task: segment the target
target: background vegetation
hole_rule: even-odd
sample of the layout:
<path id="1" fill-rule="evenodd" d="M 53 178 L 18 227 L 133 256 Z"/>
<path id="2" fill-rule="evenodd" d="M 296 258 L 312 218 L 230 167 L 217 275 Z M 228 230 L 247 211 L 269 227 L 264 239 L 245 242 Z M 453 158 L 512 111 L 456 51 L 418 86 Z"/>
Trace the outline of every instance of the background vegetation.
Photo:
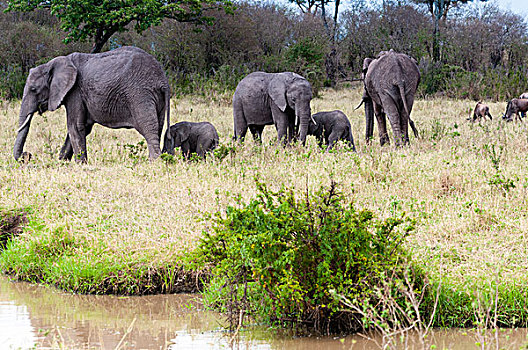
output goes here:
<path id="1" fill-rule="evenodd" d="M 333 86 L 347 80 L 359 78 L 363 59 L 384 50 L 392 49 L 406 53 L 417 59 L 422 73 L 421 96 L 440 95 L 457 98 L 502 100 L 517 96 L 528 88 L 525 77 L 528 71 L 528 28 L 522 17 L 501 9 L 490 1 L 479 7 L 451 0 L 448 16 L 439 19 L 437 34 L 428 4 L 438 2 L 433 0 L 421 1 L 408 0 L 386 1 L 378 5 L 368 4 L 363 0 L 355 0 L 341 6 L 334 33 L 326 29 L 320 10 L 286 5 L 270 1 L 236 1 L 234 13 L 220 9 L 211 9 L 204 12 L 204 19 L 193 24 L 166 17 L 159 25 L 150 27 L 141 26 L 142 35 L 134 31 L 136 21 L 125 24 L 109 40 L 102 50 L 124 45 L 135 45 L 149 51 L 161 61 L 169 75 L 175 95 L 194 93 L 209 94 L 213 91 L 232 90 L 243 76 L 252 71 L 294 71 L 310 79 L 316 90 L 323 86 Z M 11 12 L 0 14 L 0 27 L 4 34 L 0 40 L 0 96 L 7 98 L 20 98 L 28 69 L 57 56 L 76 51 L 89 52 L 94 47 L 86 42 L 64 44 L 62 40 L 68 35 L 61 30 L 61 23 L 44 8 L 36 11 L 24 13 Z M 327 26 L 332 26 L 333 13 L 328 13 Z M 211 18 L 215 18 L 212 25 L 200 24 Z M 317 1 L 292 1 L 302 4 L 317 3 Z M 334 68 L 328 69 L 330 59 Z"/>
<path id="2" fill-rule="evenodd" d="M 205 231 L 212 232 L 207 215 L 256 198 L 255 175 L 274 192 L 283 186 L 292 189 L 298 199 L 303 199 L 308 188 L 311 194 L 334 179 L 345 197 L 358 208 L 370 211 L 381 220 L 405 214 L 417 223 L 401 245 L 425 271 L 434 288 L 442 287 L 434 324 L 444 326 L 464 326 L 481 325 L 492 319 L 496 305 L 497 325 L 528 325 L 526 265 L 528 261 L 527 224 L 528 179 L 527 174 L 528 130 L 525 123 L 504 123 L 499 118 L 478 124 L 465 121 L 475 104 L 471 100 L 418 99 L 412 114 L 421 135 L 419 139 L 411 138 L 411 146 L 401 149 L 381 148 L 377 142 L 367 147 L 362 136 L 365 128 L 363 111 L 352 110 L 362 96 L 359 82 L 358 86 L 336 91 L 324 89 L 312 103 L 313 112 L 340 109 L 350 117 L 358 154 L 339 149 L 331 153 L 323 153 L 313 138 L 309 137 L 307 147 L 276 147 L 276 131 L 271 127 L 264 129 L 264 146 L 255 145 L 251 140 L 240 146 L 231 145 L 232 129 L 231 94 L 218 94 L 213 101 L 196 95 L 173 99 L 174 120 L 209 120 L 218 128 L 222 145 L 215 157 L 199 162 L 183 160 L 148 162 L 146 148 L 141 136 L 133 130 L 114 130 L 96 126 L 88 139 L 88 162 L 85 166 L 57 161 L 66 130 L 64 109 L 35 117 L 25 149 L 34 155 L 30 164 L 20 165 L 12 159 L 11 152 L 18 118 L 19 102 L 3 102 L 0 116 L 0 209 L 26 208 L 29 224 L 24 233 L 11 242 L 0 258 L 1 270 L 35 282 L 44 282 L 77 292 L 111 292 L 136 294 L 170 290 L 183 280 L 179 268 L 184 257 L 197 246 Z M 506 103 L 490 103 L 490 112 L 495 116 L 504 111 Z"/>

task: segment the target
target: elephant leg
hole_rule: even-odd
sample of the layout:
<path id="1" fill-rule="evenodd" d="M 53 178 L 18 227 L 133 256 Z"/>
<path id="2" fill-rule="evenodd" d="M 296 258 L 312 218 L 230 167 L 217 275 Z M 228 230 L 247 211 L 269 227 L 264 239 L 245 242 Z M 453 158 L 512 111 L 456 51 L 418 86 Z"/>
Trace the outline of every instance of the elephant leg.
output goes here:
<path id="1" fill-rule="evenodd" d="M 328 140 L 327 145 L 328 143 L 327 151 L 331 150 L 334 146 L 336 142 L 340 139 L 340 134 L 334 130 L 333 130 L 328 137 Z"/>
<path id="2" fill-rule="evenodd" d="M 86 139 L 87 131 L 87 112 L 80 98 L 73 96 L 65 104 L 67 115 L 67 122 L 68 136 L 63 146 L 65 157 L 69 151 L 68 140 L 71 145 L 76 162 L 86 163 L 87 161 Z"/>
<path id="3" fill-rule="evenodd" d="M 67 134 L 65 141 L 61 149 L 59 156 L 59 160 L 66 160 L 70 161 L 72 159 L 73 155 L 73 148 L 71 143 L 70 140 L 69 134 Z M 88 123 L 85 127 L 85 136 L 88 136 L 91 132 L 93 127 L 93 123 Z"/>
<path id="4" fill-rule="evenodd" d="M 249 125 L 249 129 L 253 136 L 255 142 L 262 143 L 262 135 L 264 127 L 264 125 Z"/>
<path id="5" fill-rule="evenodd" d="M 400 123 L 401 137 L 404 145 L 405 144 L 409 144 L 409 137 L 408 133 L 409 125 L 409 120 L 410 120 L 404 111 L 401 115 L 400 119 Z"/>
<path id="6" fill-rule="evenodd" d="M 380 142 L 381 147 L 382 146 L 387 143 L 390 143 L 387 130 L 385 113 L 383 109 L 380 105 L 375 104 L 374 107 L 374 112 L 377 120 L 378 126 L 378 130 Z"/>
<path id="7" fill-rule="evenodd" d="M 235 96 L 233 103 L 233 107 L 234 129 L 234 140 L 241 140 L 243 141 L 245 137 L 247 132 L 248 126 L 243 110 L 242 102 Z M 255 139 L 255 135 L 251 129 L 250 125 L 250 129 L 253 135 Z"/>
<path id="8" fill-rule="evenodd" d="M 288 121 L 288 141 L 286 142 L 291 143 L 292 141 L 296 141 L 297 137 L 297 132 L 295 124 L 295 118 L 293 119 L 289 118 Z"/>
<path id="9" fill-rule="evenodd" d="M 271 109 L 274 122 L 275 126 L 277 130 L 278 137 L 278 141 L 284 145 L 286 145 L 288 142 L 287 134 L 289 123 L 287 114 L 283 112 L 274 104 L 272 104 Z"/>
<path id="10" fill-rule="evenodd" d="M 131 113 L 133 118 L 136 122 L 134 128 L 146 139 L 149 155 L 149 160 L 153 160 L 159 157 L 161 153 L 160 142 L 160 136 L 161 132 L 159 122 L 157 116 L 158 115 L 155 103 L 153 102 L 140 104 L 131 107 Z"/>
<path id="11" fill-rule="evenodd" d="M 403 131 L 401 126 L 402 124 L 402 118 L 396 105 L 393 100 L 390 96 L 384 96 L 381 98 L 383 109 L 387 116 L 392 127 L 394 140 L 396 147 L 402 146 L 402 140 L 404 143 L 404 136 Z M 407 120 L 404 121 L 407 123 Z"/>
<path id="12" fill-rule="evenodd" d="M 183 157 L 187 160 L 190 158 L 192 151 L 191 153 L 191 148 L 188 142 L 187 141 L 181 144 L 181 149 Z"/>
<path id="13" fill-rule="evenodd" d="M 59 158 L 59 160 L 66 160 L 70 161 L 72 159 L 73 155 L 73 149 L 72 145 L 70 141 L 69 132 L 66 137 L 65 141 L 60 151 Z"/>

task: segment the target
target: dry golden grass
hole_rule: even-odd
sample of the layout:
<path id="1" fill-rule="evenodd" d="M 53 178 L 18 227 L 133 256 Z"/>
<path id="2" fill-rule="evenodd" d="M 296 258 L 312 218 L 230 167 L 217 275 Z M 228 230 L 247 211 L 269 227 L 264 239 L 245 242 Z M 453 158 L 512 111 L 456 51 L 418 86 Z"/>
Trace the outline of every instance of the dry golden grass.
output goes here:
<path id="1" fill-rule="evenodd" d="M 111 130 L 97 125 L 88 139 L 88 165 L 57 161 L 58 154 L 66 133 L 64 109 L 34 118 L 25 149 L 33 154 L 32 162 L 22 167 L 12 159 L 12 148 L 17 129 L 19 103 L 3 103 L 0 112 L 0 208 L 32 207 L 37 217 L 50 227 L 62 226 L 75 235 L 81 235 L 96 243 L 103 241 L 112 247 L 116 256 L 135 254 L 144 255 L 157 262 L 167 260 L 194 247 L 205 225 L 199 218 L 206 212 L 221 210 L 238 197 L 247 200 L 255 194 L 254 177 L 258 175 L 262 180 L 276 188 L 282 185 L 293 187 L 301 194 L 307 188 L 314 189 L 335 179 L 358 206 L 372 209 L 382 217 L 403 211 L 417 219 L 417 227 L 407 243 L 419 261 L 424 262 L 430 271 L 457 283 L 483 278 L 499 273 L 503 282 L 525 279 L 528 254 L 527 234 L 528 138 L 527 123 L 504 123 L 500 118 L 506 103 L 488 103 L 495 120 L 472 124 L 466 120 L 476 102 L 437 99 L 416 101 L 412 116 L 421 134 L 420 139 L 411 138 L 411 145 L 402 149 L 380 147 L 377 139 L 368 147 L 364 140 L 364 111 L 353 111 L 362 96 L 359 88 L 322 91 L 321 97 L 312 101 L 312 112 L 340 109 L 350 118 L 358 154 L 342 151 L 323 153 L 315 145 L 315 140 L 310 138 L 307 147 L 276 147 L 273 140 L 277 133 L 271 125 L 265 128 L 264 147 L 257 147 L 250 138 L 233 154 L 220 161 L 213 158 L 200 162 L 178 161 L 170 166 L 161 161 L 147 162 L 147 150 L 137 144 L 143 139 L 135 130 Z M 210 121 L 217 127 L 222 143 L 230 143 L 232 132 L 232 114 L 229 96 L 219 96 L 214 103 L 197 97 L 188 97 L 173 101 L 172 121 Z M 126 144 L 141 151 L 137 157 Z M 492 166 L 495 158 L 500 173 Z M 504 186 L 512 180 L 515 187 Z"/>

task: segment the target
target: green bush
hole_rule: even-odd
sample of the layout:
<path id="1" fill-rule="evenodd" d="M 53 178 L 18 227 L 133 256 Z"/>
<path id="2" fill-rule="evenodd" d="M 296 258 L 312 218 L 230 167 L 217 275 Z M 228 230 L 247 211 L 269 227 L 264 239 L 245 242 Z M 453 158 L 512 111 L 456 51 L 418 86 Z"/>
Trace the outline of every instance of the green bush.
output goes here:
<path id="1" fill-rule="evenodd" d="M 388 280 L 394 287 L 408 270 L 410 259 L 401 245 L 406 236 L 413 228 L 413 221 L 402 217 L 392 217 L 379 221 L 370 210 L 358 210 L 338 190 L 334 181 L 328 188 L 322 187 L 314 194 L 307 192 L 298 199 L 292 189 L 282 189 L 277 192 L 270 191 L 265 184 L 257 181 L 258 196 L 248 203 L 228 207 L 224 215 L 216 213 L 211 230 L 206 232 L 195 254 L 201 268 L 203 264 L 211 266 L 212 278 L 206 289 L 205 298 L 209 304 L 227 313 L 235 324 L 239 322 L 240 315 L 247 313 L 258 321 L 273 324 L 305 326 L 311 331 L 322 333 L 353 332 L 367 325 L 361 314 L 344 307 L 341 300 L 376 303 L 376 286 L 385 288 Z M 419 269 L 412 269 L 417 291 L 424 279 Z"/>

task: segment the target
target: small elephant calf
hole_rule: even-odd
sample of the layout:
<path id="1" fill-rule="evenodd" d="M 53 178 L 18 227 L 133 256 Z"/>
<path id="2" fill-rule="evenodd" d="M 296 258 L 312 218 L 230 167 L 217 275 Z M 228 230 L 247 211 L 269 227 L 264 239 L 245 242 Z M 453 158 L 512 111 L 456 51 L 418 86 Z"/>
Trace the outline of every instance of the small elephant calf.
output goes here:
<path id="1" fill-rule="evenodd" d="M 164 146 L 162 153 L 174 154 L 174 147 L 181 147 L 182 154 L 187 160 L 191 154 L 195 153 L 200 157 L 205 157 L 206 153 L 211 151 L 217 147 L 219 142 L 218 134 L 215 127 L 210 122 L 178 122 L 170 127 L 170 133 L 172 136 L 173 145 L 171 146 L 166 132 Z"/>
<path id="2" fill-rule="evenodd" d="M 338 140 L 345 140 L 351 148 L 355 151 L 355 147 L 350 123 L 346 115 L 342 111 L 336 110 L 335 111 L 315 113 L 312 117 L 313 121 L 310 122 L 309 127 L 308 134 L 316 137 L 321 147 L 323 143 L 323 137 L 328 150 L 332 149 L 334 145 Z"/>
<path id="3" fill-rule="evenodd" d="M 483 103 L 479 101 L 475 107 L 472 118 L 467 119 L 473 122 L 474 122 L 478 119 L 479 121 L 487 116 L 488 116 L 491 121 L 493 119 L 489 111 L 489 109 L 488 105 L 484 104 Z"/>

